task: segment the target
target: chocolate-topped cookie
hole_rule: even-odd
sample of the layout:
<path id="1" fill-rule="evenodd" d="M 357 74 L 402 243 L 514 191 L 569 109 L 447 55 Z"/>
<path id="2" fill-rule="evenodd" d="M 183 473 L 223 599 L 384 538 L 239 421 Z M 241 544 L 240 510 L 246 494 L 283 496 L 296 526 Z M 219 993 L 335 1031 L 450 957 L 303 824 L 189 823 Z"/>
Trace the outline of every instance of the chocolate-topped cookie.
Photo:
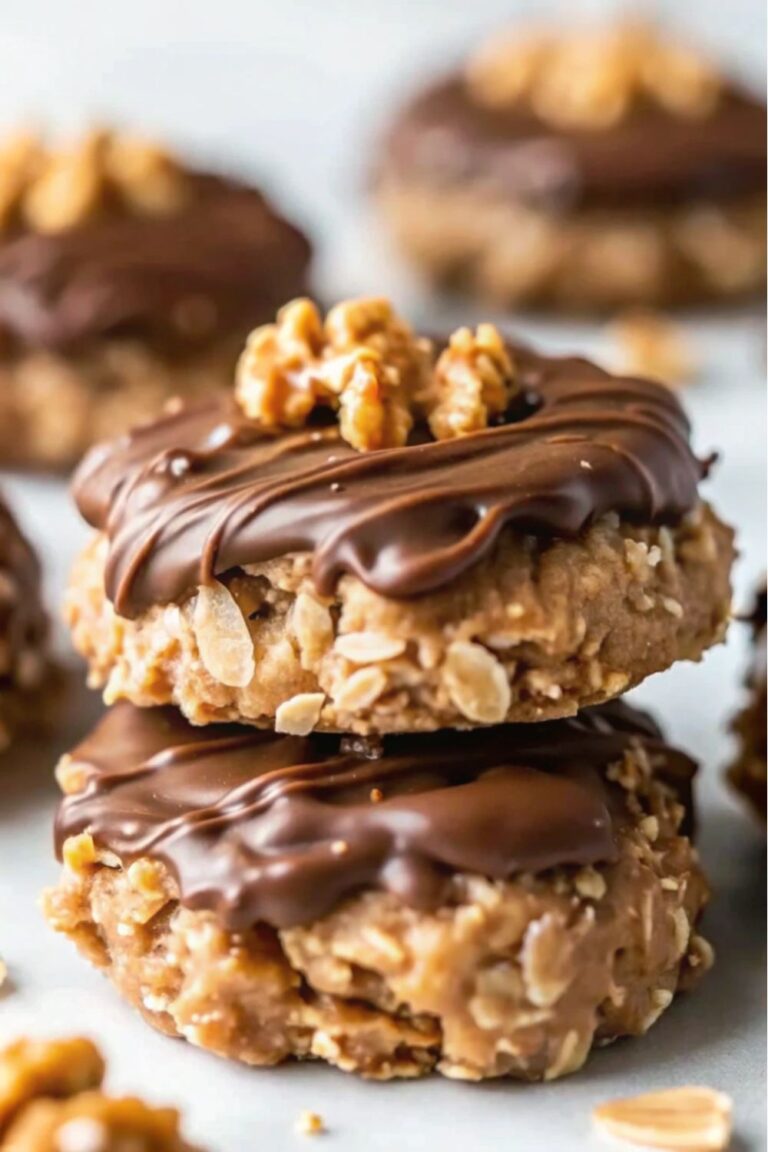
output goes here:
<path id="1" fill-rule="evenodd" d="M 751 630 L 752 648 L 751 664 L 746 683 L 749 700 L 733 721 L 733 729 L 738 741 L 738 752 L 729 774 L 732 784 L 750 803 L 755 811 L 765 820 L 766 816 L 766 790 L 768 782 L 767 750 L 766 661 L 766 617 L 767 593 L 765 583 L 755 597 L 754 605 L 747 620 Z"/>
<path id="2" fill-rule="evenodd" d="M 52 150 L 39 138 L 20 134 L 0 145 L 0 424 L 0 454 L 5 461 L 61 467 L 72 464 L 92 442 L 159 413 L 168 397 L 206 394 L 229 380 L 243 339 L 256 316 L 266 320 L 284 299 L 305 289 L 310 246 L 300 232 L 277 214 L 256 187 L 195 169 L 151 143 L 122 133 L 96 132 L 68 146 Z"/>
<path id="3" fill-rule="evenodd" d="M 724 299 L 762 288 L 765 280 L 766 111 L 763 104 L 720 74 L 697 53 L 650 27 L 633 24 L 601 29 L 522 30 L 497 35 L 470 57 L 463 68 L 420 93 L 401 111 L 386 136 L 377 166 L 376 194 L 389 227 L 416 264 L 435 280 L 460 284 L 503 303 L 526 303 L 569 310 L 667 304 Z"/>
<path id="4" fill-rule="evenodd" d="M 6 749 L 16 733 L 39 728 L 53 715 L 53 708 L 43 691 L 44 686 L 50 687 L 53 674 L 48 655 L 48 619 L 42 604 L 41 572 L 35 552 L 21 531 L 4 499 L 0 496 L 0 753 Z"/>
<path id="5" fill-rule="evenodd" d="M 124 696 L 141 705 L 176 703 L 193 723 L 232 719 L 302 735 L 314 728 L 368 733 L 421 730 L 546 719 L 610 698 L 678 659 L 695 658 L 721 637 L 728 616 L 732 534 L 699 498 L 698 487 L 708 468 L 691 451 L 687 421 L 674 394 L 658 383 L 612 376 L 584 360 L 551 358 L 505 342 L 491 325 L 459 330 L 441 352 L 412 332 L 384 300 L 341 303 L 323 320 L 309 301 L 296 301 L 251 337 L 241 361 L 235 395 L 211 398 L 91 451 L 75 477 L 78 507 L 98 533 L 75 567 L 66 607 L 75 642 L 109 702 Z"/>
<path id="6" fill-rule="evenodd" d="M 415 1076 L 436 1068 L 448 1076 L 552 1078 L 580 1067 L 594 1042 L 644 1032 L 670 1003 L 677 988 L 707 966 L 712 952 L 694 929 L 708 891 L 687 836 L 693 764 L 666 745 L 652 720 L 619 702 L 548 724 L 365 740 L 337 735 L 283 736 L 238 726 L 190 727 L 174 709 L 143 709 L 122 702 L 59 767 L 59 781 L 66 794 L 57 817 L 57 844 L 67 866 L 60 887 L 46 895 L 46 913 L 53 927 L 68 934 L 156 1027 L 224 1055 L 261 1065 L 293 1057 L 317 1057 L 372 1077 Z"/>

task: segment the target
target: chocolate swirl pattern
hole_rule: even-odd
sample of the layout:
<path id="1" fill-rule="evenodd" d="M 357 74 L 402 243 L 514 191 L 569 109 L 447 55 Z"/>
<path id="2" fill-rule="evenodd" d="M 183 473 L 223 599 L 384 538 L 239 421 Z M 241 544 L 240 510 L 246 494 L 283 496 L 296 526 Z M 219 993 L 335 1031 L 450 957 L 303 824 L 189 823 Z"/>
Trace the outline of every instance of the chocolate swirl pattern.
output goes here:
<path id="1" fill-rule="evenodd" d="M 105 588 L 118 613 L 132 618 L 153 605 L 176 600 L 231 568 L 267 561 L 289 553 L 312 552 L 314 581 L 321 592 L 330 594 L 342 573 L 352 573 L 376 592 L 393 597 L 417 596 L 447 585 L 487 554 L 504 527 L 547 536 L 574 536 L 596 518 L 612 511 L 641 524 L 673 523 L 694 507 L 704 468 L 690 450 L 686 417 L 670 390 L 648 381 L 615 378 L 582 359 L 546 359 L 524 349 L 513 350 L 524 399 L 502 424 L 452 441 L 433 442 L 419 437 L 404 448 L 359 454 L 341 439 L 335 427 L 318 427 L 278 436 L 266 433 L 245 418 L 232 401 L 217 399 L 182 411 L 91 452 L 75 476 L 75 496 L 85 520 L 110 536 Z"/>
<path id="2" fill-rule="evenodd" d="M 87 830 L 99 846 L 116 853 L 125 865 L 144 855 L 164 861 L 178 881 L 182 903 L 191 908 L 212 910 L 233 931 L 264 921 L 279 927 L 308 922 L 327 913 L 346 896 L 364 887 L 383 888 L 414 907 L 429 908 L 441 902 L 450 873 L 462 870 L 504 880 L 519 871 L 611 861 L 623 813 L 604 771 L 638 743 L 656 757 L 682 793 L 689 787 L 694 765 L 684 756 L 665 747 L 651 718 L 619 702 L 584 711 L 580 716 L 543 725 L 508 726 L 482 731 L 393 737 L 374 747 L 337 734 L 290 737 L 234 726 L 192 728 L 171 708 L 141 710 L 125 703 L 117 704 L 72 755 L 73 765 L 84 773 L 84 790 L 63 800 L 55 826 L 59 853 L 68 837 Z"/>

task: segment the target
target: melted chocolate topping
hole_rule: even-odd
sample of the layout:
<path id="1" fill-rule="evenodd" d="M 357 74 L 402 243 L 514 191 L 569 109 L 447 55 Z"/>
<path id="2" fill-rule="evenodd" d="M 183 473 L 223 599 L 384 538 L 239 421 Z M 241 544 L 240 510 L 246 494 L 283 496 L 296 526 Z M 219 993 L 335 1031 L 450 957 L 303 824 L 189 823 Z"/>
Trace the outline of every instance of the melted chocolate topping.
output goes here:
<path id="1" fill-rule="evenodd" d="M 67 348 L 95 337 L 147 335 L 178 348 L 190 343 L 189 331 L 180 320 L 183 310 L 205 309 L 204 339 L 243 333 L 259 321 L 268 319 L 285 299 L 302 293 L 309 254 L 309 245 L 300 232 L 277 215 L 256 189 L 203 174 L 189 174 L 190 198 L 180 210 L 166 216 L 106 215 L 55 235 L 24 233 L 0 247 L 0 330 L 22 347 Z"/>
<path id="2" fill-rule="evenodd" d="M 624 809 L 620 791 L 606 781 L 605 770 L 637 742 L 662 760 L 662 770 L 685 796 L 694 767 L 682 754 L 666 749 L 651 718 L 617 702 L 544 725 L 508 726 L 486 730 L 389 737 L 375 748 L 335 734 L 293 738 L 239 726 L 191 727 L 174 709 L 138 709 L 127 703 L 117 704 L 73 754 L 74 764 L 86 773 L 83 792 L 63 799 L 56 823 L 57 851 L 68 837 L 88 830 L 99 847 L 115 852 L 125 865 L 144 855 L 162 860 L 176 877 L 184 906 L 212 911 L 235 931 L 265 920 L 278 928 L 309 922 L 329 912 L 346 896 L 363 888 L 381 888 L 420 909 L 441 903 L 451 873 L 471 872 L 502 880 L 520 872 L 614 860 Z"/>
<path id="3" fill-rule="evenodd" d="M 452 76 L 419 95 L 403 112 L 387 138 L 385 160 L 396 172 L 438 183 L 469 183 L 534 203 L 565 208 L 605 203 L 619 207 L 632 203 L 651 203 L 723 198 L 764 191 L 766 162 L 766 108 L 737 90 L 727 90 L 710 116 L 698 118 L 677 117 L 650 103 L 635 108 L 614 127 L 591 131 L 562 131 L 540 120 L 526 107 L 494 111 L 473 101 L 461 77 Z"/>
<path id="4" fill-rule="evenodd" d="M 220 573 L 292 553 L 313 552 L 313 576 L 320 592 L 330 593 L 342 572 L 352 573 L 376 592 L 393 597 L 411 597 L 445 586 L 487 554 L 505 525 L 544 535 L 574 536 L 593 520 L 611 510 L 642 524 L 674 522 L 694 506 L 703 469 L 690 450 L 686 417 L 670 390 L 648 381 L 615 378 L 582 359 L 544 359 L 524 349 L 513 350 L 524 392 L 519 410 L 509 412 L 506 423 L 455 440 L 415 442 L 403 448 L 361 454 L 342 441 L 335 426 L 275 436 L 262 432 L 227 398 L 190 408 L 91 451 L 75 477 L 75 496 L 84 518 L 110 536 L 105 589 L 119 614 L 134 617 L 151 605 L 177 600 Z"/>

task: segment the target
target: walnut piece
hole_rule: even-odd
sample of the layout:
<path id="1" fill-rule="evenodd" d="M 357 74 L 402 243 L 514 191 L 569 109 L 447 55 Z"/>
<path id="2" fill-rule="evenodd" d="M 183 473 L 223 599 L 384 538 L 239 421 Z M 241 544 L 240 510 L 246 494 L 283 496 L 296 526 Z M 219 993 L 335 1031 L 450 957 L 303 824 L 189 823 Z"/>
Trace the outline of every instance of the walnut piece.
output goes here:
<path id="1" fill-rule="evenodd" d="M 564 34 L 534 29 L 523 35 L 496 36 L 473 55 L 466 68 L 466 83 L 473 98 L 480 104 L 500 110 L 527 104 L 541 119 L 556 126 L 571 129 L 599 130 L 613 126 L 643 101 L 650 101 L 674 115 L 693 118 L 710 115 L 717 103 L 722 81 L 715 69 L 693 49 L 666 40 L 665 34 L 647 25 L 629 22 L 612 27 L 573 31 Z"/>
<path id="2" fill-rule="evenodd" d="M 481 324 L 474 333 L 466 327 L 458 330 L 434 365 L 430 341 L 418 338 L 384 299 L 349 300 L 332 309 L 324 323 L 314 303 L 302 298 L 284 306 L 274 323 L 255 330 L 249 338 L 237 369 L 236 396 L 247 416 L 267 428 L 301 427 L 318 405 L 337 410 L 341 437 L 361 452 L 405 445 L 416 418 L 426 417 L 436 439 L 447 439 L 480 430 L 506 411 L 515 390 L 514 367 L 501 335 L 493 325 Z"/>
<path id="3" fill-rule="evenodd" d="M 686 1149 L 702 1152 L 722 1152 L 730 1143 L 732 1124 L 732 1102 L 727 1095 L 706 1087 L 686 1086 L 608 1102 L 594 1109 L 593 1118 L 596 1129 L 634 1145 L 671 1150 Z"/>
<path id="4" fill-rule="evenodd" d="M 101 1092 L 105 1068 L 104 1060 L 95 1045 L 87 1039 L 74 1038 L 54 1041 L 17 1040 L 0 1051 L 0 1152 L 128 1152 L 193 1152 L 180 1134 L 178 1113 L 173 1109 L 149 1107 L 137 1098 L 111 1098 Z"/>
<path id="5" fill-rule="evenodd" d="M 283 307 L 275 323 L 256 329 L 249 338 L 237 370 L 236 396 L 246 415 L 268 428 L 302 426 L 317 406 L 338 410 L 341 435 L 360 452 L 404 445 L 412 426 L 414 397 L 425 389 L 430 369 L 430 342 L 418 339 L 384 299 L 363 299 L 341 303 L 330 311 L 324 322 L 313 302 L 301 298 Z"/>
<path id="6" fill-rule="evenodd" d="M 680 386 L 690 381 L 695 373 L 694 357 L 679 326 L 666 318 L 652 312 L 642 311 L 631 311 L 621 316 L 611 325 L 610 336 L 617 349 L 616 369 L 626 374 L 642 376 L 673 386 Z"/>
<path id="7" fill-rule="evenodd" d="M 105 1064 L 98 1050 L 90 1040 L 81 1038 L 52 1041 L 38 1041 L 30 1039 L 19 1039 L 0 1050 L 0 1137 L 28 1104 L 39 1097 L 64 1098 L 101 1086 L 105 1070 Z"/>
<path id="8" fill-rule="evenodd" d="M 437 362 L 430 391 L 424 403 L 432 433 L 438 439 L 449 439 L 486 428 L 491 419 L 505 414 L 515 390 L 514 366 L 499 331 L 491 324 L 480 324 L 475 334 L 468 328 L 462 328 L 455 332 Z"/>
<path id="9" fill-rule="evenodd" d="M 17 132 L 0 144 L 0 231 L 22 223 L 41 233 L 58 233 L 75 227 L 105 211 L 125 211 L 136 214 L 155 215 L 177 211 L 188 197 L 189 183 L 181 166 L 169 153 L 154 143 L 132 136 L 98 129 L 60 148 L 51 148 L 39 137 L 31 133 Z"/>

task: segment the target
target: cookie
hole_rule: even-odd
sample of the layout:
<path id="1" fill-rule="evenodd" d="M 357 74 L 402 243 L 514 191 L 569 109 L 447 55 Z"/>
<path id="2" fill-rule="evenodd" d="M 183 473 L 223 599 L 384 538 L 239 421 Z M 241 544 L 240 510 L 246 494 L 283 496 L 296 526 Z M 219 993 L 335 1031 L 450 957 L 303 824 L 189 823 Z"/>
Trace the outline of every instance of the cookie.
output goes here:
<path id="1" fill-rule="evenodd" d="M 74 568 L 66 611 L 76 647 L 89 661 L 91 684 L 104 686 L 108 703 L 124 697 L 142 706 L 175 703 L 194 724 L 233 719 L 301 735 L 315 728 L 367 734 L 548 719 L 613 697 L 679 659 L 696 659 L 723 634 L 728 614 L 732 534 L 701 500 L 697 489 L 708 468 L 691 453 L 687 420 L 676 398 L 662 384 L 612 376 L 584 360 L 550 358 L 504 342 L 491 325 L 459 330 L 440 353 L 413 334 L 384 301 L 364 300 L 338 305 L 323 322 L 312 304 L 298 300 L 253 334 L 241 361 L 235 398 L 214 398 L 93 450 L 76 474 L 75 493 L 80 511 L 98 533 Z"/>
<path id="2" fill-rule="evenodd" d="M 495 37 L 470 56 L 463 68 L 422 91 L 400 112 L 384 139 L 375 177 L 376 198 L 387 227 L 416 266 L 435 282 L 461 287 L 502 304 L 527 304 L 564 311 L 606 309 L 631 305 L 678 305 L 731 299 L 765 287 L 765 211 L 766 115 L 764 105 L 721 75 L 694 50 L 649 27 L 634 24 L 588 30 L 522 30 Z"/>
<path id="3" fill-rule="evenodd" d="M 305 289 L 309 249 L 305 236 L 279 216 L 255 187 L 192 168 L 151 142 L 115 132 L 94 132 L 81 140 L 53 149 L 36 137 L 19 134 L 0 144 L 0 456 L 5 463 L 62 468 L 74 464 L 91 443 L 158 413 L 168 397 L 209 394 L 211 387 L 229 383 L 239 349 L 255 317 L 267 319 L 284 299 Z"/>
<path id="4" fill-rule="evenodd" d="M 263 1066 L 294 1057 L 320 1059 L 373 1078 L 421 1076 L 433 1069 L 457 1078 L 512 1077 L 547 1080 L 578 1069 L 594 1044 L 645 1032 L 670 1004 L 676 991 L 708 966 L 712 952 L 695 930 L 708 890 L 688 835 L 693 764 L 668 747 L 650 718 L 617 701 L 550 724 L 367 739 L 327 734 L 291 738 L 242 726 L 190 727 L 175 710 L 116 705 L 57 771 L 65 793 L 56 824 L 57 847 L 66 864 L 60 886 L 45 895 L 46 916 L 53 927 L 69 936 L 156 1028 L 224 1056 Z"/>
<path id="5" fill-rule="evenodd" d="M 0 497 L 0 754 L 7 748 L 16 734 L 39 727 L 52 717 L 55 705 L 48 701 L 44 688 L 50 688 L 59 677 L 48 657 L 48 620 L 42 604 L 41 575 L 38 560 L 30 544 L 22 533 L 4 500 Z"/>
<path id="6" fill-rule="evenodd" d="M 171 1109 L 150 1107 L 137 1097 L 116 1098 L 105 1095 L 101 1086 L 106 1068 L 103 1057 L 91 1040 L 76 1037 L 62 1040 L 37 1040 L 22 1038 L 0 1049 L 0 1152 L 63 1152 L 67 1149 L 125 1152 L 129 1148 L 141 1152 L 195 1152 L 181 1137 L 178 1112 Z"/>
<path id="7" fill-rule="evenodd" d="M 753 659 L 746 685 L 749 697 L 746 705 L 734 720 L 733 729 L 738 741 L 738 753 L 729 773 L 731 782 L 738 792 L 747 799 L 755 811 L 765 820 L 766 816 L 766 790 L 768 781 L 766 735 L 766 589 L 764 585 L 757 595 L 749 621 L 752 631 Z"/>

